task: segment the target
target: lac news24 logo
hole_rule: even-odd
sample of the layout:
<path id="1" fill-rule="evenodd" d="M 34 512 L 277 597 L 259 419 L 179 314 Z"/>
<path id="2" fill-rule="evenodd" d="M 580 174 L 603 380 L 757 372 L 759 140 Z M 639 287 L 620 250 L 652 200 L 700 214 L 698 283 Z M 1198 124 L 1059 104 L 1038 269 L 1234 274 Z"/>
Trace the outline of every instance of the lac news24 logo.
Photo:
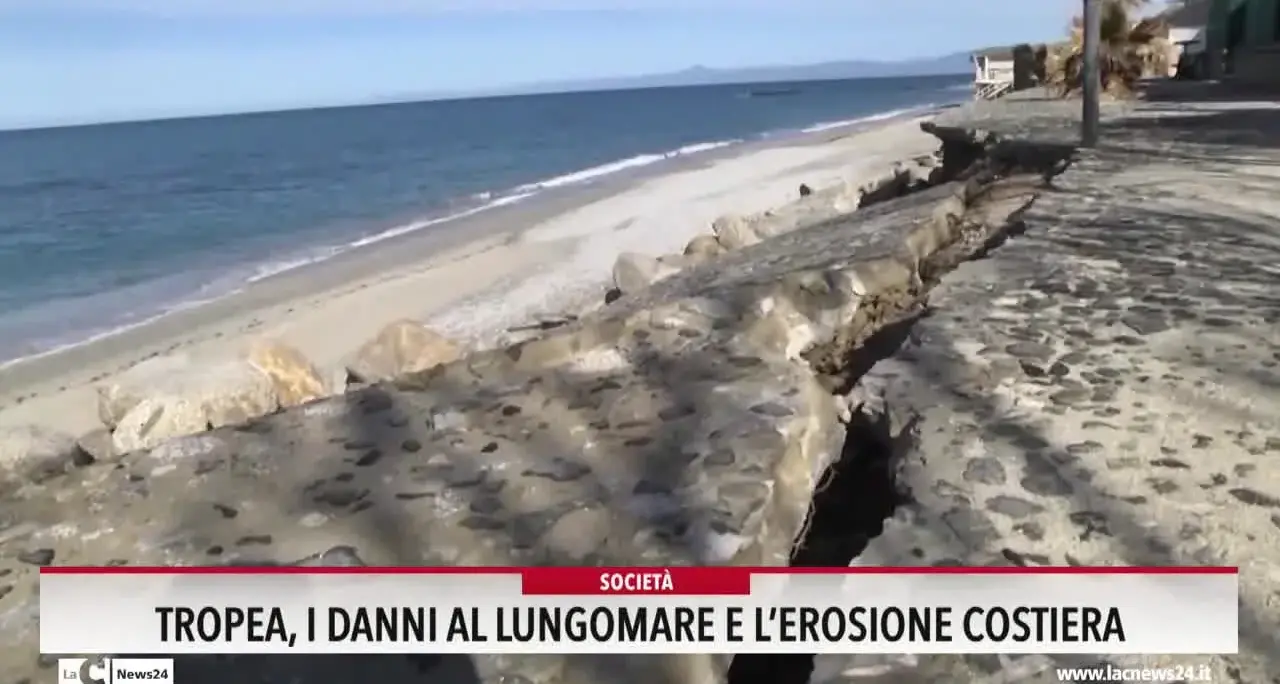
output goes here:
<path id="1" fill-rule="evenodd" d="M 173 659 L 137 658 L 107 658 L 99 656 L 87 658 L 58 659 L 58 684 L 174 684 Z"/>

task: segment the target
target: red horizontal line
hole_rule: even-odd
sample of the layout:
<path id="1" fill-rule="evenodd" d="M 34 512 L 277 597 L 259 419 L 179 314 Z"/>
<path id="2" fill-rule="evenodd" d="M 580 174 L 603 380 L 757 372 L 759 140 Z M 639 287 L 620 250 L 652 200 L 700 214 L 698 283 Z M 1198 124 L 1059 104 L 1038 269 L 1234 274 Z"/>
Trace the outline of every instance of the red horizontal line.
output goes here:
<path id="1" fill-rule="evenodd" d="M 1138 575 L 1145 574 L 1168 575 L 1207 575 L 1238 574 L 1239 570 L 1235 567 L 1197 566 L 1140 567 L 1134 566 L 994 566 L 972 567 L 950 566 L 926 567 L 862 567 L 843 568 L 752 568 L 751 573 L 768 574 L 845 574 L 960 575 Z"/>
<path id="2" fill-rule="evenodd" d="M 822 575 L 1237 575 L 1240 571 L 1234 567 L 1188 567 L 1184 566 L 1156 567 L 1106 566 L 1086 567 L 1069 566 L 915 567 L 841 567 L 827 568 L 753 567 L 723 566 L 727 573 Z M 51 566 L 39 568 L 42 575 L 470 575 L 475 574 L 520 576 L 522 567 L 328 567 L 280 566 L 177 566 L 171 567 L 127 566 L 94 567 L 84 566 Z M 589 569 L 600 572 L 661 571 L 664 567 L 623 568 L 594 567 Z M 538 571 L 545 572 L 550 568 L 542 567 Z"/>

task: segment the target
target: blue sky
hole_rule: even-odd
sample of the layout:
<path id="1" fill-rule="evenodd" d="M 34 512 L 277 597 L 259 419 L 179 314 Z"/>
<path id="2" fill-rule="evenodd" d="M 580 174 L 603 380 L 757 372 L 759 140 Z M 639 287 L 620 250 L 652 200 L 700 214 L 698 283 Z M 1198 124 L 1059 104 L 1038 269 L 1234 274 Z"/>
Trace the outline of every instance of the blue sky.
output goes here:
<path id="1" fill-rule="evenodd" d="M 796 64 L 847 59 L 897 59 L 945 54 L 985 45 L 1059 37 L 1080 0 L 619 0 L 57 0 L 0 0 L 0 128 L 23 126 L 336 104 L 434 92 L 492 88 L 538 81 L 630 75 L 677 70 L 697 64 L 714 67 Z"/>

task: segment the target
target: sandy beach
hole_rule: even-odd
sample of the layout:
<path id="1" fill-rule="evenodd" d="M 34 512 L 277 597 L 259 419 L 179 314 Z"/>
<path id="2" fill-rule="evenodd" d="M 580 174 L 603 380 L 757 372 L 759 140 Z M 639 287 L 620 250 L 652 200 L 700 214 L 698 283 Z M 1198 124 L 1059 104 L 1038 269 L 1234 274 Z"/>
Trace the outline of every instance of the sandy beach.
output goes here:
<path id="1" fill-rule="evenodd" d="M 909 117 L 859 124 L 773 141 L 747 144 L 670 163 L 659 170 L 612 178 L 595 185 L 567 189 L 373 245 L 318 264 L 265 279 L 232 296 L 170 315 L 118 334 L 0 368 L 0 426 L 39 425 L 79 435 L 98 428 L 95 387 L 142 360 L 179 351 L 196 357 L 223 354 L 261 337 L 278 339 L 298 349 L 321 369 L 338 372 L 351 353 L 389 322 L 405 318 L 422 320 L 439 331 L 473 347 L 491 344 L 504 330 L 541 314 L 572 313 L 600 304 L 617 254 L 629 251 L 658 255 L 679 251 L 690 238 L 706 231 L 720 214 L 755 214 L 795 199 L 801 182 L 818 189 L 842 182 L 862 183 L 882 175 L 894 162 L 935 151 L 936 139 L 919 130 L 920 114 Z"/>

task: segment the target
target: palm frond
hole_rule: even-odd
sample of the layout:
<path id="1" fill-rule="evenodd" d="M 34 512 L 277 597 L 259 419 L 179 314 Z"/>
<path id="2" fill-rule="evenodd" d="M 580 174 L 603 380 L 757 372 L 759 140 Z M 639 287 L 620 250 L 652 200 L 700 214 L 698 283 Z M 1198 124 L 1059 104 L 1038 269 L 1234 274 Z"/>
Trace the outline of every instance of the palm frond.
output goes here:
<path id="1" fill-rule="evenodd" d="M 1104 93 L 1123 98 L 1133 92 L 1138 81 L 1145 75 L 1155 75 L 1167 70 L 1171 52 L 1168 41 L 1168 27 L 1160 20 L 1153 18 L 1132 21 L 1133 14 L 1145 4 L 1147 0 L 1101 0 L 1100 13 L 1099 68 Z M 1065 97 L 1075 94 L 1083 87 L 1083 18 L 1078 16 L 1071 21 L 1066 44 L 1045 58 L 1046 83 Z"/>

